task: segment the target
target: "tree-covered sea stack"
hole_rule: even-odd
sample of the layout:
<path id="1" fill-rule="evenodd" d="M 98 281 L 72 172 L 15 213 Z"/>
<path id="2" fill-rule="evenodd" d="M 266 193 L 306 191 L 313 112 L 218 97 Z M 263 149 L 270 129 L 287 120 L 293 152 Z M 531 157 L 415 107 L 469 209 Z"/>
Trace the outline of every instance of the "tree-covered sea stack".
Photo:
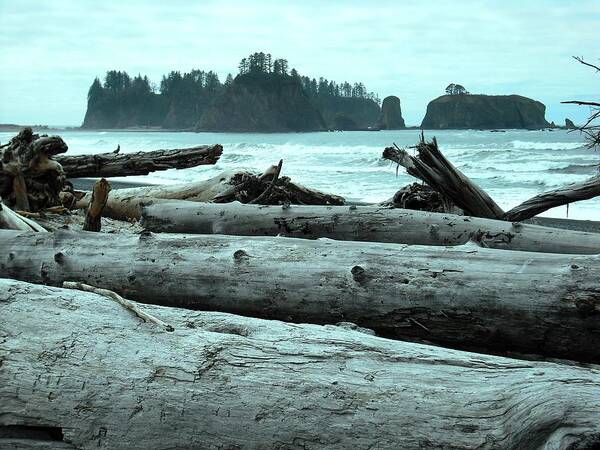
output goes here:
<path id="1" fill-rule="evenodd" d="M 107 72 L 104 81 L 96 78 L 89 89 L 87 110 L 83 124 L 83 128 L 98 129 L 141 127 L 219 131 L 308 131 L 332 129 L 347 130 L 377 128 L 381 112 L 378 95 L 368 91 L 362 82 L 347 82 L 339 83 L 322 78 L 318 79 L 300 75 L 296 69 L 289 69 L 288 60 L 281 58 L 273 58 L 271 54 L 257 51 L 240 61 L 237 77 L 229 74 L 222 83 L 215 71 L 195 70 L 184 73 L 175 70 L 163 77 L 159 86 L 154 86 L 146 76 L 139 75 L 132 77 L 125 72 L 113 70 Z"/>

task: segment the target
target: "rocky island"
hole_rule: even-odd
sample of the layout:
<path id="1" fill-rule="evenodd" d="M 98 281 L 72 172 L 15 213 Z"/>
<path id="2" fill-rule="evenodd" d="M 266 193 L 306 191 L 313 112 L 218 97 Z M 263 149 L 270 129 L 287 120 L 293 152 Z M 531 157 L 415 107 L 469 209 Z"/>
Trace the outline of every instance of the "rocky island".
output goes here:
<path id="1" fill-rule="evenodd" d="M 427 129 L 535 129 L 548 127 L 549 123 L 545 119 L 545 105 L 538 101 L 518 95 L 492 95 L 470 94 L 462 86 L 451 84 L 446 89 L 446 95 L 437 98 L 428 104 L 426 114 L 420 128 Z"/>
<path id="2" fill-rule="evenodd" d="M 234 77 L 230 74 L 222 84 L 214 71 L 193 70 L 187 74 L 173 71 L 162 78 L 159 89 L 153 89 L 148 77 L 139 75 L 132 78 L 124 71 L 108 71 L 103 83 L 98 77 L 93 82 L 88 94 L 88 107 L 82 127 L 90 129 L 143 127 L 184 130 L 231 132 L 286 132 L 375 129 L 379 127 L 381 111 L 379 98 L 373 92 L 368 92 L 363 83 L 338 83 L 322 78 L 316 79 L 302 76 L 294 69 L 288 70 L 288 62 L 284 59 L 273 59 L 269 53 L 256 52 L 243 59 L 239 65 L 239 74 Z"/>
<path id="3" fill-rule="evenodd" d="M 291 77 L 278 74 L 264 73 L 249 73 L 238 76 L 202 115 L 195 130 L 201 131 L 250 132 L 258 131 L 272 132 L 322 131 L 327 128 L 320 112 L 311 102 L 299 81 Z"/>

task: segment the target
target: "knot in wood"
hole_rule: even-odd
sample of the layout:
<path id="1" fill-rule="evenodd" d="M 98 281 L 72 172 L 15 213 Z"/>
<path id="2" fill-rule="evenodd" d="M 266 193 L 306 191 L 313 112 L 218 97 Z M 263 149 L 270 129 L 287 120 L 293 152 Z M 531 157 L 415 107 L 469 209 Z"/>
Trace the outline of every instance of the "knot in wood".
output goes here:
<path id="1" fill-rule="evenodd" d="M 360 266 L 356 266 L 352 267 L 351 272 L 353 278 L 357 283 L 361 283 L 365 282 L 367 278 L 365 269 Z"/>
<path id="2" fill-rule="evenodd" d="M 235 261 L 239 261 L 243 259 L 243 258 L 247 258 L 250 256 L 243 250 L 241 249 L 234 252 L 233 256 Z"/>

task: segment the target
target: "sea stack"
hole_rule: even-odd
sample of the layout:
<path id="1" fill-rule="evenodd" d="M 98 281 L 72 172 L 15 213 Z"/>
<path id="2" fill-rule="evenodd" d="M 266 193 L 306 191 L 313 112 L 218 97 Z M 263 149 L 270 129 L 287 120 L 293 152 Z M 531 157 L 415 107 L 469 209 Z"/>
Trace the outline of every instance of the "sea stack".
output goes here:
<path id="1" fill-rule="evenodd" d="M 570 129 L 575 129 L 577 128 L 573 122 L 573 121 L 568 118 L 566 118 L 565 121 L 565 128 Z"/>
<path id="2" fill-rule="evenodd" d="M 545 105 L 538 101 L 518 95 L 493 96 L 489 95 L 475 95 L 465 94 L 444 95 L 430 102 L 427 107 L 427 111 L 421 125 L 422 129 L 500 129 L 504 128 L 521 129 L 539 129 L 548 127 L 549 123 L 545 119 Z"/>
<path id="3" fill-rule="evenodd" d="M 388 96 L 383 100 L 381 109 L 380 126 L 383 129 L 393 130 L 405 128 L 405 123 L 401 113 L 400 99 L 394 95 Z"/>

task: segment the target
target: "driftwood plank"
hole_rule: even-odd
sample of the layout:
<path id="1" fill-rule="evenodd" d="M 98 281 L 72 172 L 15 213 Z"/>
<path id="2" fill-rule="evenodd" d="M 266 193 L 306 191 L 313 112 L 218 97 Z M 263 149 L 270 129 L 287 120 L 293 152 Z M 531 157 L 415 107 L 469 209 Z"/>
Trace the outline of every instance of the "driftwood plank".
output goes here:
<path id="1" fill-rule="evenodd" d="M 175 331 L 167 334 L 157 325 L 144 323 L 110 299 L 93 294 L 0 279 L 0 315 L 12 319 L 0 322 L 0 447 L 5 448 L 15 430 L 25 436 L 47 430 L 50 441 L 29 440 L 30 448 L 99 448 L 124 449 L 173 448 L 282 448 L 341 449 L 349 448 L 538 449 L 592 449 L 599 444 L 598 425 L 600 418 L 600 370 L 553 363 L 522 361 L 384 339 L 334 326 L 294 325 L 216 313 L 147 306 L 143 308 L 174 325 Z"/>

